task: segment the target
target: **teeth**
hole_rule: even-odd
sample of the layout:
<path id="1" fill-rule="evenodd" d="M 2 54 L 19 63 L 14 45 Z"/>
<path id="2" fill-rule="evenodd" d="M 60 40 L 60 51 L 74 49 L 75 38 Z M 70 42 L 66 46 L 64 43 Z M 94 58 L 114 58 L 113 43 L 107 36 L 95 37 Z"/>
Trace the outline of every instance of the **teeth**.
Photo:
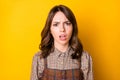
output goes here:
<path id="1" fill-rule="evenodd" d="M 60 37 L 65 37 L 65 35 L 61 35 Z"/>
<path id="2" fill-rule="evenodd" d="M 66 35 L 61 35 L 59 36 L 60 40 L 66 40 Z"/>

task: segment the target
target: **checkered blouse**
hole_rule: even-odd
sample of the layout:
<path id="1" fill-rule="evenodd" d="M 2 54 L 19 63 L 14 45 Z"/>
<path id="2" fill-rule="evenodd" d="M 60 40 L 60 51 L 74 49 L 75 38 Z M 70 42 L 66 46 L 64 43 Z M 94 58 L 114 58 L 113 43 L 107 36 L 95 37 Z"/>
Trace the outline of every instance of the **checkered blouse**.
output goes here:
<path id="1" fill-rule="evenodd" d="M 50 53 L 50 54 L 47 58 L 47 67 L 51 69 L 67 70 L 68 69 L 78 69 L 80 64 L 79 64 L 78 60 L 74 59 L 71 58 L 71 54 L 73 53 L 73 50 L 69 47 L 66 52 L 62 52 L 55 48 L 54 52 Z M 41 53 L 39 52 L 35 54 L 33 58 L 32 67 L 31 76 L 31 80 L 38 80 L 41 76 L 42 78 L 42 74 L 44 69 L 44 60 L 42 57 L 40 60 L 40 55 Z M 92 64 L 92 59 L 90 55 L 86 52 L 84 51 L 82 55 L 81 62 L 81 68 L 83 71 L 84 75 L 84 79 L 87 80 L 93 80 Z"/>

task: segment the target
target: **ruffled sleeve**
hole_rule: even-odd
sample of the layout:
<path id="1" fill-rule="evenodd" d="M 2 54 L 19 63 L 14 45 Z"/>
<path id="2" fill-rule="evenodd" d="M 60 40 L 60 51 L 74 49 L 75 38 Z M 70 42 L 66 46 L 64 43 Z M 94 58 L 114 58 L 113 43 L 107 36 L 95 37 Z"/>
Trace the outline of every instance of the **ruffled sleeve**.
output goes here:
<path id="1" fill-rule="evenodd" d="M 84 79 L 87 80 L 94 80 L 93 77 L 92 63 L 92 59 L 90 55 L 89 56 L 88 52 L 84 51 L 81 58 L 81 68 L 83 72 L 84 76 Z"/>
<path id="2" fill-rule="evenodd" d="M 44 68 L 44 63 L 43 59 L 40 59 L 40 54 L 42 53 L 39 52 L 37 53 L 33 56 L 32 65 L 31 75 L 30 80 L 39 80 L 42 76 L 42 75 Z"/>

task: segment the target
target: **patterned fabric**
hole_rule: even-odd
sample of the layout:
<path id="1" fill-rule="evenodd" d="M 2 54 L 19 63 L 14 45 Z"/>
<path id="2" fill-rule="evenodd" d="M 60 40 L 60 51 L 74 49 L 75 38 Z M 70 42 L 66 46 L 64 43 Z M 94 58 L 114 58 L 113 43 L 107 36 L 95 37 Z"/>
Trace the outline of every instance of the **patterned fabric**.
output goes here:
<path id="1" fill-rule="evenodd" d="M 42 78 L 38 79 L 41 80 L 83 80 L 82 73 L 80 77 L 81 68 L 80 70 L 80 68 L 78 69 L 71 69 L 63 70 L 53 69 L 49 69 L 47 66 L 47 59 L 45 59 L 45 68 L 43 72 Z"/>
<path id="2" fill-rule="evenodd" d="M 71 50 L 73 49 L 69 47 L 66 51 L 67 52 L 62 52 L 55 48 L 54 52 L 50 53 L 50 54 L 47 58 L 47 64 L 48 68 L 53 69 L 63 70 L 74 69 L 79 69 L 80 67 L 80 62 L 79 64 L 78 60 L 74 59 L 71 58 L 71 54 L 75 51 Z M 41 78 L 43 74 L 43 72 L 45 68 L 44 60 L 42 57 L 40 60 L 40 54 L 41 54 L 39 51 L 38 54 L 37 52 L 33 58 L 32 67 L 31 76 L 31 80 L 39 80 L 39 78 Z M 93 80 L 92 64 L 92 59 L 91 57 L 87 52 L 83 51 L 81 61 L 81 68 L 83 72 L 84 76 L 84 79 L 87 80 Z"/>

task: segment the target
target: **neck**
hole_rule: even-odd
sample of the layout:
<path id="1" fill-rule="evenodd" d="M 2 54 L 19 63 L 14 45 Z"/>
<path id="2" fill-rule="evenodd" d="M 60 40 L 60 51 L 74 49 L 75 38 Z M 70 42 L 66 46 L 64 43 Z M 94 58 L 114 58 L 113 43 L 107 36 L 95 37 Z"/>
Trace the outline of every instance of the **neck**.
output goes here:
<path id="1" fill-rule="evenodd" d="M 54 44 L 55 48 L 56 48 L 62 52 L 65 52 L 68 48 L 69 45 L 67 43 L 66 45 Z"/>

